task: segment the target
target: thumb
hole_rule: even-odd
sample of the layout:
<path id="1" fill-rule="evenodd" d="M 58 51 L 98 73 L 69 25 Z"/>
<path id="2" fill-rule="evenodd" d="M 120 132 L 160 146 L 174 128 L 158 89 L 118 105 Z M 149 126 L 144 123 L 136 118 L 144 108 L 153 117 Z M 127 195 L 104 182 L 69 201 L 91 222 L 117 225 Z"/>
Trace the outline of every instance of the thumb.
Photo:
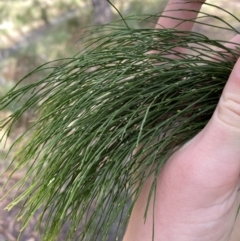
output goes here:
<path id="1" fill-rule="evenodd" d="M 216 134 L 215 138 L 220 140 L 224 144 L 229 144 L 225 147 L 230 148 L 229 151 L 237 151 L 240 155 L 240 57 L 235 65 L 224 89 L 216 109 L 210 121 L 206 127 L 206 133 L 210 130 Z"/>
<path id="2" fill-rule="evenodd" d="M 182 149 L 179 153 L 183 158 L 184 162 L 187 162 L 188 169 L 194 174 L 194 178 L 199 178 L 202 182 L 203 176 L 206 181 L 206 185 L 209 185 L 209 181 L 211 180 L 218 186 L 226 185 L 226 183 L 233 185 L 238 181 L 240 170 L 240 58 L 235 65 L 224 89 L 216 109 L 211 119 L 202 131 L 190 141 L 184 145 Z"/>
<path id="3" fill-rule="evenodd" d="M 240 139 L 240 58 L 239 58 L 233 69 L 228 81 L 225 87 L 213 117 L 215 120 L 221 123 L 223 129 L 227 128 L 227 129 L 229 133 L 232 137 L 235 137 Z"/>
<path id="4" fill-rule="evenodd" d="M 211 119 L 205 127 L 193 140 L 186 144 L 187 147 L 191 142 L 200 143 L 198 142 L 205 143 L 206 140 L 208 146 L 211 146 L 217 143 L 218 147 L 217 149 L 221 148 L 227 148 L 226 152 L 238 152 L 240 157 L 240 57 L 234 67 L 224 89 L 218 104 Z"/>

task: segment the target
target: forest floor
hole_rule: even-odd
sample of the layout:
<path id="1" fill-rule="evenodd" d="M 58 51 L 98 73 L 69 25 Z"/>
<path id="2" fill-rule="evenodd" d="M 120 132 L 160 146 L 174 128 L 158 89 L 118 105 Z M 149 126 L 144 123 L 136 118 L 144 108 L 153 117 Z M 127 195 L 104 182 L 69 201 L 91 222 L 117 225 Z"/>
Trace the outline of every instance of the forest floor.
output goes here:
<path id="1" fill-rule="evenodd" d="M 14 174 L 11 178 L 7 186 L 2 191 L 1 189 L 8 179 L 12 172 L 10 171 L 4 173 L 0 178 L 0 197 L 2 197 L 9 191 L 8 195 L 0 202 L 0 241 L 17 241 L 21 228 L 21 221 L 18 221 L 16 217 L 21 209 L 21 204 L 18 204 L 9 211 L 4 209 L 14 200 L 15 195 L 22 193 L 16 189 L 11 190 L 14 186 L 23 176 L 25 172 L 19 172 Z M 31 219 L 30 222 L 22 232 L 20 237 L 18 241 L 41 241 L 41 237 L 39 231 L 34 229 L 41 215 L 41 210 L 40 208 Z M 66 236 L 69 229 L 69 225 L 67 222 L 63 227 L 61 232 L 57 240 L 58 241 L 67 241 Z M 116 223 L 112 225 L 111 230 L 109 234 L 108 241 L 112 241 L 115 240 L 115 232 L 118 225 Z M 1 164 L 0 169 L 1 174 L 5 169 Z M 81 233 L 81 226 L 80 226 L 76 233 Z M 101 236 L 99 236 L 98 241 L 101 241 Z M 41 225 L 41 229 L 43 228 L 44 222 Z"/>

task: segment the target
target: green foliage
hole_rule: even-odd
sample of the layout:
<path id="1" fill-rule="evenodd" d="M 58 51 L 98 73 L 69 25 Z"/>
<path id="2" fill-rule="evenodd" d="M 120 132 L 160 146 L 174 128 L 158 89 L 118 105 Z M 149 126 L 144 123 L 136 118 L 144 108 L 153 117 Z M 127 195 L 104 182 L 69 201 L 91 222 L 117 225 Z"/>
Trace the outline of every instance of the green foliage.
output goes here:
<path id="1" fill-rule="evenodd" d="M 23 26 L 26 24 L 31 24 L 33 20 L 34 21 L 39 20 L 40 17 L 41 19 L 41 9 L 46 10 L 49 15 L 50 18 L 54 16 L 56 12 L 60 13 L 61 11 L 72 10 L 80 7 L 81 1 L 81 0 L 76 1 L 72 0 L 60 0 L 55 3 L 56 2 L 49 1 L 45 1 L 33 0 L 31 1 L 0 1 L 0 22 L 6 20 L 6 18 L 10 20 L 15 24 L 18 23 L 19 26 Z"/>
<path id="2" fill-rule="evenodd" d="M 43 220 L 46 209 L 50 210 L 46 217 L 43 240 L 55 241 L 62 226 L 68 219 L 71 223 L 68 240 L 72 240 L 77 227 L 84 222 L 84 228 L 78 240 L 96 240 L 99 232 L 103 230 L 103 240 L 105 240 L 111 224 L 120 216 L 119 223 L 126 224 L 128 217 L 145 181 L 152 172 L 155 176 L 149 198 L 155 193 L 156 179 L 162 167 L 174 150 L 190 139 L 203 128 L 212 115 L 227 79 L 239 54 L 239 49 L 227 49 L 224 41 L 210 39 L 204 35 L 192 32 L 181 32 L 171 29 L 136 29 L 124 26 L 118 23 L 89 31 L 86 39 L 88 46 L 85 50 L 71 58 L 67 58 L 57 68 L 54 62 L 41 66 L 27 76 L 22 81 L 40 71 L 53 69 L 46 77 L 19 89 L 14 88 L 5 97 L 1 98 L 0 103 L 2 109 L 11 103 L 28 95 L 30 97 L 9 117 L 1 122 L 1 128 L 8 126 L 8 135 L 12 126 L 28 108 L 35 109 L 38 115 L 29 129 L 14 145 L 20 143 L 22 139 L 30 133 L 30 140 L 15 156 L 13 161 L 18 163 L 16 171 L 27 165 L 28 171 L 26 175 L 18 184 L 20 188 L 29 178 L 33 179 L 30 187 L 26 190 L 9 205 L 8 210 L 23 200 L 23 209 L 19 216 L 25 220 L 23 226 L 27 225 L 34 213 L 43 205 L 44 211 L 39 222 Z M 226 24 L 221 28 L 238 34 L 238 31 Z M 124 217 L 123 212 L 126 205 L 132 199 L 132 203 Z M 186 50 L 181 55 L 175 48 L 180 46 Z M 136 17 L 129 17 L 126 22 L 141 20 Z M 95 209 L 91 210 L 91 203 L 95 203 Z M 152 50 L 158 50 L 157 54 L 148 52 Z M 173 60 L 172 55 L 179 56 Z M 138 151 L 133 153 L 138 146 Z"/>
<path id="3" fill-rule="evenodd" d="M 167 0 L 157 1 L 152 0 L 147 2 L 147 4 L 141 4 L 143 3 L 139 0 L 135 0 L 130 2 L 128 8 L 128 12 L 132 14 L 131 15 L 151 14 L 154 13 L 159 10 L 159 8 L 163 9 L 163 8 L 167 3 L 168 2 Z"/>

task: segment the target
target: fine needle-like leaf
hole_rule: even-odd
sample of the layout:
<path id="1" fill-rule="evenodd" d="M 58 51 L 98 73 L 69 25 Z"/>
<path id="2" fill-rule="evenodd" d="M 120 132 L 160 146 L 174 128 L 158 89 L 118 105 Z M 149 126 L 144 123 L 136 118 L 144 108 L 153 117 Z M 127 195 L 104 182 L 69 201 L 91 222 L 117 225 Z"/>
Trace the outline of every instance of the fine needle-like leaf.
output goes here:
<path id="1" fill-rule="evenodd" d="M 85 50 L 71 58 L 66 58 L 57 68 L 50 63 L 41 66 L 27 75 L 5 96 L 0 99 L 0 108 L 2 109 L 22 99 L 21 105 L 6 119 L 0 121 L 0 127 L 6 129 L 6 135 L 9 135 L 13 126 L 24 113 L 31 108 L 37 114 L 28 129 L 13 145 L 15 150 L 25 137 L 29 139 L 13 158 L 14 172 L 27 166 L 27 174 L 16 185 L 22 189 L 27 181 L 31 180 L 30 186 L 19 195 L 6 209 L 10 209 L 19 203 L 23 203 L 19 217 L 23 220 L 23 229 L 38 209 L 42 208 L 42 215 L 37 226 L 43 221 L 44 227 L 42 234 L 42 240 L 52 241 L 57 240 L 61 228 L 67 220 L 70 224 L 68 240 L 95 241 L 101 231 L 105 241 L 111 225 L 117 219 L 119 223 L 118 230 L 125 226 L 135 202 L 147 178 L 154 172 L 155 179 L 151 188 L 145 214 L 146 218 L 151 196 L 155 194 L 156 179 L 162 167 L 172 153 L 202 129 L 210 118 L 217 104 L 224 86 L 239 55 L 239 46 L 234 49 L 227 48 L 224 41 L 209 38 L 199 33 L 178 31 L 173 29 L 137 29 L 130 27 L 131 21 L 148 21 L 155 16 L 146 16 L 140 17 L 133 16 L 124 19 L 125 25 L 118 22 L 89 30 L 86 34 L 85 40 L 87 44 Z M 201 23 L 219 31 L 227 30 L 237 34 L 237 29 L 215 15 L 201 13 L 199 19 L 191 20 L 198 23 L 207 18 L 220 20 L 222 25 L 218 27 L 211 23 Z M 46 77 L 22 87 L 20 83 L 30 76 L 47 69 L 52 71 Z M 213 5 L 208 6 L 223 11 L 239 21 L 234 15 Z M 81 224 L 84 229 L 77 235 L 76 230 Z M 184 53 L 178 53 L 176 47 L 185 49 Z M 178 58 L 171 58 L 174 54 Z"/>

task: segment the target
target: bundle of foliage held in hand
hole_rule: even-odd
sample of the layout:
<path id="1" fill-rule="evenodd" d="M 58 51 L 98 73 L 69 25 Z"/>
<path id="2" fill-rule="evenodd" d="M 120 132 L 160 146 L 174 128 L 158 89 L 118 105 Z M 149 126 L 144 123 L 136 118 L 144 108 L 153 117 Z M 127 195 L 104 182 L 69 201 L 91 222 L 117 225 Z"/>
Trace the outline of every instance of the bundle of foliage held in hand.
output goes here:
<path id="1" fill-rule="evenodd" d="M 13 161 L 17 166 L 15 171 L 27 165 L 28 171 L 26 175 L 18 184 L 20 188 L 28 179 L 32 180 L 30 186 L 7 207 L 10 208 L 24 200 L 22 211 L 18 216 L 24 218 L 24 227 L 39 208 L 43 207 L 42 219 L 46 214 L 44 240 L 56 240 L 62 226 L 68 220 L 71 224 L 69 239 L 70 241 L 80 223 L 84 223 L 84 228 L 78 240 L 96 240 L 99 232 L 103 230 L 104 240 L 112 223 L 118 218 L 122 224 L 126 223 L 143 184 L 150 174 L 154 172 L 155 178 L 173 151 L 191 138 L 202 129 L 210 118 L 216 106 L 224 86 L 239 55 L 238 48 L 232 49 L 225 47 L 225 42 L 211 39 L 196 32 L 180 32 L 173 29 L 135 29 L 117 23 L 96 29 L 88 35 L 88 47 L 81 53 L 71 58 L 66 59 L 64 64 L 53 68 L 51 73 L 45 78 L 20 88 L 16 87 L 0 100 L 2 109 L 28 95 L 31 96 L 10 117 L 1 122 L 1 127 L 8 128 L 7 136 L 13 124 L 30 108 L 35 110 L 37 115 L 29 129 L 14 145 L 18 144 L 29 133 L 30 139 L 26 144 L 15 156 Z M 227 23 L 218 30 L 224 29 L 231 32 L 239 33 Z M 51 62 L 33 71 L 30 75 L 50 67 Z M 148 196 L 154 195 L 156 179 Z M 123 210 L 131 199 L 131 204 L 123 216 Z M 124 19 L 126 24 L 135 18 Z M 211 20 L 215 17 L 206 14 Z M 180 55 L 179 48 L 184 49 Z"/>

